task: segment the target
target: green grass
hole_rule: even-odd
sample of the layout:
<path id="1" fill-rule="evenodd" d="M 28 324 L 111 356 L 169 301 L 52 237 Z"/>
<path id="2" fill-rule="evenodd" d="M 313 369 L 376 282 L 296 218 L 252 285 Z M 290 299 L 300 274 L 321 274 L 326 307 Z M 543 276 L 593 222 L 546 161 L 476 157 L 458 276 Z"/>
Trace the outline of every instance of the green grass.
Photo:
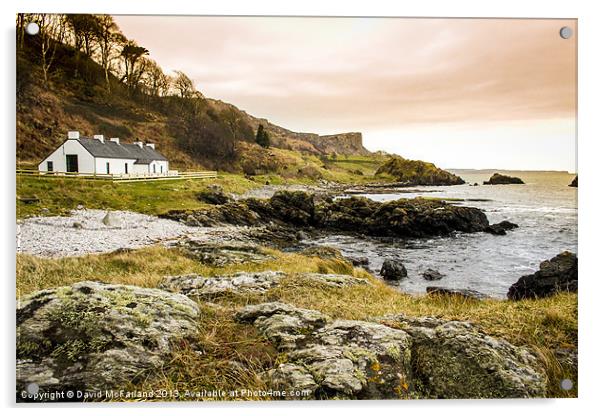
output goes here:
<path id="1" fill-rule="evenodd" d="M 196 199 L 196 194 L 210 185 L 215 184 L 222 186 L 226 192 L 239 193 L 261 186 L 270 177 L 259 177 L 254 180 L 249 180 L 240 175 L 219 174 L 218 178 L 137 182 L 122 183 L 100 180 L 89 180 L 73 178 L 50 178 L 17 176 L 17 219 L 37 215 L 67 215 L 69 211 L 81 204 L 87 208 L 127 210 L 148 214 L 160 214 L 172 209 L 196 209 L 204 205 Z M 27 204 L 19 200 L 19 196 L 35 196 L 41 200 L 37 203 Z"/>
<path id="2" fill-rule="evenodd" d="M 270 250 L 273 260 L 258 264 L 242 264 L 219 268 L 202 265 L 186 257 L 177 250 L 156 246 L 128 252 L 91 255 L 76 258 L 44 259 L 26 255 L 17 255 L 17 281 L 18 297 L 41 289 L 70 284 L 84 280 L 95 280 L 110 283 L 132 284 L 144 287 L 156 287 L 166 275 L 193 273 L 208 276 L 244 271 L 281 270 L 288 274 L 282 284 L 263 294 L 242 296 L 228 295 L 215 301 L 219 306 L 200 303 L 202 311 L 199 324 L 198 344 L 205 353 L 199 356 L 189 344 L 176 347 L 173 360 L 160 371 L 135 388 L 142 389 L 158 388 L 183 390 L 224 389 L 260 389 L 265 387 L 257 375 L 281 359 L 273 347 L 250 326 L 237 324 L 233 319 L 234 312 L 238 307 L 251 303 L 281 301 L 301 307 L 319 310 L 335 318 L 354 319 L 369 319 L 385 315 L 402 313 L 413 316 L 435 316 L 447 319 L 465 320 L 478 324 L 485 332 L 531 349 L 539 359 L 549 378 L 548 396 L 553 397 L 576 397 L 577 388 L 567 392 L 560 389 L 559 384 L 563 378 L 578 379 L 571 368 L 563 367 L 555 357 L 553 351 L 557 348 L 577 348 L 577 294 L 560 294 L 549 298 L 515 302 L 495 300 L 475 301 L 447 297 L 413 296 L 402 293 L 341 259 L 324 259 Z M 296 276 L 301 272 L 343 273 L 370 280 L 373 285 L 342 288 L 331 288 Z M 231 365 L 234 360 L 242 365 Z"/>

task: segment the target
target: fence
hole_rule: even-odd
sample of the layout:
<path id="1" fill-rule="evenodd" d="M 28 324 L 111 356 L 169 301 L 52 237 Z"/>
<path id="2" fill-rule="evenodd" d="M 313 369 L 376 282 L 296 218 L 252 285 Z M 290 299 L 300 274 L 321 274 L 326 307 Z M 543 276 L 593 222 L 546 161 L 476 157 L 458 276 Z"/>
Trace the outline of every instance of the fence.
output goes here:
<path id="1" fill-rule="evenodd" d="M 51 172 L 41 171 L 33 169 L 17 169 L 15 173 L 19 176 L 24 176 L 50 178 L 73 178 L 89 180 L 107 180 L 120 183 L 129 182 L 167 180 L 198 179 L 208 179 L 217 177 L 217 171 L 198 171 L 188 172 L 170 171 L 165 174 L 106 174 L 96 173 L 92 174 L 76 172 L 59 172 L 55 171 Z"/>

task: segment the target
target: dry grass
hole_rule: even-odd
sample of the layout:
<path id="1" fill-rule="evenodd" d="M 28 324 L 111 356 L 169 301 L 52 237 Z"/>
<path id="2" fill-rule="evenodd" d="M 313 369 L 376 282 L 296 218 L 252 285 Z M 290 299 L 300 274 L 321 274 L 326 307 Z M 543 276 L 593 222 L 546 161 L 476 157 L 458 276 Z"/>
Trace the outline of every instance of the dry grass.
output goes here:
<path id="1" fill-rule="evenodd" d="M 530 348 L 539 358 L 550 380 L 548 395 L 552 397 L 576 397 L 577 389 L 566 392 L 559 388 L 560 379 L 569 378 L 576 382 L 577 376 L 570 367 L 562 367 L 553 352 L 558 348 L 577 348 L 577 296 L 573 294 L 561 294 L 549 298 L 516 302 L 494 300 L 473 301 L 455 297 L 415 296 L 403 294 L 378 279 L 340 259 L 323 259 L 269 250 L 276 259 L 260 264 L 242 264 L 219 268 L 204 266 L 186 257 L 176 250 L 157 246 L 130 252 L 83 256 L 78 258 L 44 259 L 23 255 L 17 256 L 17 288 L 20 296 L 36 290 L 88 280 L 156 287 L 165 275 L 193 273 L 209 276 L 244 271 L 281 270 L 288 274 L 281 284 L 262 295 L 242 296 L 228 295 L 215 301 L 217 306 L 200 303 L 203 311 L 199 324 L 198 345 L 193 348 L 188 345 L 176 346 L 173 361 L 157 376 L 142 383 L 140 387 L 185 390 L 209 390 L 262 389 L 262 382 L 256 375 L 269 368 L 277 358 L 276 352 L 252 327 L 236 324 L 232 318 L 235 309 L 245 304 L 279 300 L 296 306 L 318 310 L 335 318 L 354 319 L 371 319 L 389 314 L 401 313 L 413 316 L 429 315 L 449 319 L 465 320 L 477 324 L 487 333 Z M 338 289 L 300 278 L 298 272 L 344 273 L 369 280 L 373 284 Z M 197 354 L 199 346 L 203 354 Z"/>

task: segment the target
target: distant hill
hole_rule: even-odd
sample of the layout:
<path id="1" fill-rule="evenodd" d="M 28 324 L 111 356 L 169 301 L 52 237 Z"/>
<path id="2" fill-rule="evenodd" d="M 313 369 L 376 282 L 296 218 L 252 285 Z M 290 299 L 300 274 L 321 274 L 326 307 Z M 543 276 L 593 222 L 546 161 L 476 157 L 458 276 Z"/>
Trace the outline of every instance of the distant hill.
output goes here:
<path id="1" fill-rule="evenodd" d="M 240 172 L 242 160 L 248 162 L 253 158 L 245 157 L 245 152 L 257 153 L 261 149 L 255 142 L 255 135 L 261 123 L 268 132 L 272 146 L 320 156 L 345 155 L 367 155 L 371 153 L 363 147 L 361 133 L 347 133 L 325 136 L 309 133 L 297 133 L 276 125 L 263 118 L 254 117 L 228 103 L 203 97 L 199 92 L 189 97 L 182 97 L 175 94 L 160 96 L 147 93 L 142 88 L 133 90 L 121 79 L 112 74 L 108 75 L 110 89 L 106 84 L 105 73 L 98 63 L 70 45 L 55 42 L 56 52 L 47 82 L 42 75 L 42 62 L 39 51 L 41 46 L 39 36 L 24 36 L 17 46 L 17 162 L 36 163 L 61 143 L 69 130 L 79 130 L 83 135 L 103 134 L 107 137 L 119 137 L 126 142 L 138 140 L 155 143 L 158 149 L 169 158 L 174 168 L 213 168 Z"/>

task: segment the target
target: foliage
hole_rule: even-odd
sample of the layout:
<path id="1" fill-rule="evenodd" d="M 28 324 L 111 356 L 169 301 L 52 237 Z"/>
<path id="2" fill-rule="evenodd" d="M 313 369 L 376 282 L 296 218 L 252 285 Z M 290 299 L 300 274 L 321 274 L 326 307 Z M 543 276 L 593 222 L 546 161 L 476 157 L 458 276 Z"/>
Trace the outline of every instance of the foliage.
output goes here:
<path id="1" fill-rule="evenodd" d="M 257 130 L 255 142 L 264 148 L 269 148 L 270 146 L 270 139 L 269 134 L 262 124 L 260 124 Z"/>

